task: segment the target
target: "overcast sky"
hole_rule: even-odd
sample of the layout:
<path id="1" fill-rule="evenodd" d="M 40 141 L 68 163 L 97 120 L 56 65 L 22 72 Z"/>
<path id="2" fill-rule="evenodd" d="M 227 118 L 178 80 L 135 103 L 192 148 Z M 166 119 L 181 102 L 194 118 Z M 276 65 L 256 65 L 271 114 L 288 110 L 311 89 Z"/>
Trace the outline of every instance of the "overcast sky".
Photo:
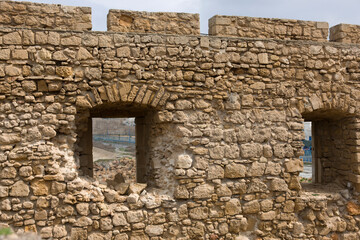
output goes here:
<path id="1" fill-rule="evenodd" d="M 180 12 L 199 13 L 201 21 L 201 33 L 208 33 L 208 19 L 215 15 L 234 15 L 239 16 L 262 17 L 283 18 L 304 20 L 321 21 L 329 22 L 330 27 L 340 23 L 356 24 L 360 25 L 360 0 L 129 0 L 84 0 L 80 1 L 68 0 L 33 0 L 32 2 L 50 3 L 77 6 L 85 6 L 92 7 L 92 16 L 93 30 L 100 31 L 106 31 L 106 16 L 109 9 L 120 9 L 140 11 L 161 11 Z"/>

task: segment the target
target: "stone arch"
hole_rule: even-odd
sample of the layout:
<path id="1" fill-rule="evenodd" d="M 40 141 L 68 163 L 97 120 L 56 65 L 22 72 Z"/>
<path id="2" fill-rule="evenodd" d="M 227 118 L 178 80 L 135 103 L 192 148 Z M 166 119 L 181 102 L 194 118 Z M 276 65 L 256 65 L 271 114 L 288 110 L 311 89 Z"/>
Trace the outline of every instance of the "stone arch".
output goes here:
<path id="1" fill-rule="evenodd" d="M 357 133 L 359 130 L 358 124 L 360 120 L 355 98 L 354 100 L 350 93 L 326 93 L 318 94 L 314 93 L 309 96 L 302 99 L 298 102 L 298 109 L 301 115 L 302 121 L 311 121 L 312 125 L 313 161 L 312 165 L 313 171 L 313 183 L 317 183 L 326 184 L 335 182 L 343 187 L 354 187 L 359 191 L 360 177 L 360 172 L 356 169 L 358 168 L 357 157 Z"/>
<path id="2" fill-rule="evenodd" d="M 159 108 L 165 105 L 170 96 L 170 93 L 166 91 L 163 86 L 155 86 L 153 85 L 149 86 L 145 84 L 140 86 L 129 82 L 116 82 L 112 84 L 104 86 L 97 87 L 93 87 L 90 91 L 84 92 L 82 96 L 78 96 L 76 100 L 76 105 L 81 108 L 92 108 L 100 104 L 106 103 L 108 102 L 113 103 L 117 102 L 128 103 L 133 103 L 137 104 L 150 106 L 154 108 Z"/>
<path id="3" fill-rule="evenodd" d="M 303 97 L 298 103 L 298 109 L 302 115 L 307 115 L 317 113 L 321 113 L 321 115 L 334 112 L 340 112 L 346 115 L 355 115 L 359 111 L 356 107 L 356 100 L 352 98 L 350 94 L 346 93 L 324 93 L 320 94 L 314 93 L 307 97 Z"/>

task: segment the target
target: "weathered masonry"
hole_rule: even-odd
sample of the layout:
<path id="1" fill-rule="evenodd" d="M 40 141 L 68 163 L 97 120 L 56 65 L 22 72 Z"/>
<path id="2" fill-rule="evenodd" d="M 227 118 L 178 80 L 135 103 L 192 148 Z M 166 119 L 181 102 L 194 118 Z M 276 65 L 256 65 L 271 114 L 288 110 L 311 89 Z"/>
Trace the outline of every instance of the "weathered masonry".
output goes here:
<path id="1" fill-rule="evenodd" d="M 197 14 L 173 13 L 152 13 L 111 10 L 108 16 L 108 32 L 91 32 L 91 9 L 7 1 L 0 2 L 0 226 L 8 225 L 17 231 L 35 231 L 45 239 L 212 239 L 360 239 L 360 207 L 359 202 L 360 178 L 360 26 L 342 24 L 331 28 L 328 42 L 328 23 L 278 19 L 214 16 L 209 22 L 210 36 L 201 36 L 199 32 L 199 18 Z M 112 188 L 92 180 L 91 133 L 89 121 L 92 117 L 136 117 L 138 158 L 137 169 L 138 183 L 114 182 Z M 315 148 L 315 178 L 311 184 L 301 184 L 298 177 L 303 167 L 302 160 L 303 121 L 313 121 Z"/>

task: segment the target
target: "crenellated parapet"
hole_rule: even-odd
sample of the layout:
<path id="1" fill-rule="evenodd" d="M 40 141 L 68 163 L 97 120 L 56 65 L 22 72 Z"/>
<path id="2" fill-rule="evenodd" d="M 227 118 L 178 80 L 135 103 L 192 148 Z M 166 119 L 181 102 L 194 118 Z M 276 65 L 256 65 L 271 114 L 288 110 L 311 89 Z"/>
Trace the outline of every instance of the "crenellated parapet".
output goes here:
<path id="1" fill-rule="evenodd" d="M 342 24 L 331 28 L 328 42 L 328 24 L 324 22 L 225 16 L 215 16 L 210 21 L 210 35 L 200 35 L 198 14 L 110 10 L 108 17 L 108 31 L 91 31 L 91 9 L 0 0 L 0 236 L 4 227 L 10 227 L 19 233 L 33 231 L 43 239 L 64 240 L 148 240 L 177 239 L 181 240 L 320 239 L 359 239 L 360 219 L 360 50 L 357 35 L 359 26 Z M 92 122 L 97 118 L 135 118 L 135 159 L 115 159 L 121 169 L 106 164 L 115 157 L 107 157 L 97 164 L 93 148 L 96 125 Z M 312 174 L 304 177 L 303 145 L 310 143 L 304 140 L 304 121 L 312 121 L 312 164 L 304 168 L 313 170 Z M 115 136 L 110 132 L 118 129 L 118 125 L 106 133 Z M 100 174 L 96 167 L 103 163 Z"/>
<path id="2" fill-rule="evenodd" d="M 360 43 L 360 25 L 344 24 L 339 24 L 330 28 L 330 41 L 336 42 L 349 43 Z"/>
<path id="3" fill-rule="evenodd" d="M 110 9 L 107 18 L 107 27 L 108 31 L 122 32 L 145 33 L 171 34 L 184 35 L 200 35 L 200 29 L 199 14 L 182 13 L 166 12 L 148 12 L 134 11 L 118 10 Z"/>
<path id="4" fill-rule="evenodd" d="M 63 6 L 59 4 L 43 4 L 27 2 L 5 1 L 0 1 L 0 27 L 14 27 L 37 28 L 51 29 L 70 30 L 78 30 L 82 31 L 91 30 L 92 26 L 91 17 L 91 7 L 83 7 Z"/>
<path id="5" fill-rule="evenodd" d="M 214 15 L 209 21 L 209 34 L 217 36 L 245 37 L 252 38 L 268 38 L 290 40 L 309 40 L 322 42 L 327 41 L 329 26 L 327 22 L 323 22 L 307 21 L 287 19 L 267 18 L 244 17 L 240 16 L 228 16 Z"/>

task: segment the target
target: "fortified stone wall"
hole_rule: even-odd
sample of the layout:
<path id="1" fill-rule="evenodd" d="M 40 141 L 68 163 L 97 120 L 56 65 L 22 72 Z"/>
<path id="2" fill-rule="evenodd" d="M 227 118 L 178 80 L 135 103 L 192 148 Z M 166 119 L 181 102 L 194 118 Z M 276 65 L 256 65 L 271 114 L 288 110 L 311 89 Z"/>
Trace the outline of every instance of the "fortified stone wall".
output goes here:
<path id="1" fill-rule="evenodd" d="M 7 26 L 37 28 L 53 29 L 74 30 L 91 30 L 92 26 L 91 19 L 91 7 L 78 7 L 66 6 L 51 4 L 41 4 L 26 2 L 11 2 L 4 0 L 0 0 L 0 26 L 2 27 Z"/>
<path id="2" fill-rule="evenodd" d="M 19 231 L 36 231 L 45 239 L 238 239 L 358 239 L 360 228 L 359 194 L 360 184 L 359 162 L 360 96 L 359 73 L 360 50 L 359 45 L 329 42 L 319 42 L 316 36 L 310 41 L 208 36 L 26 29 L 6 27 L 0 29 L 0 222 Z M 88 147 L 91 143 L 90 118 L 99 117 L 135 117 L 139 142 L 137 158 L 138 183 L 119 182 L 115 178 L 108 186 L 100 184 L 91 178 L 91 152 Z M 314 166 L 317 176 L 312 184 L 302 184 L 299 177 L 304 165 L 299 158 L 303 153 L 303 120 L 313 121 L 316 144 Z"/>

